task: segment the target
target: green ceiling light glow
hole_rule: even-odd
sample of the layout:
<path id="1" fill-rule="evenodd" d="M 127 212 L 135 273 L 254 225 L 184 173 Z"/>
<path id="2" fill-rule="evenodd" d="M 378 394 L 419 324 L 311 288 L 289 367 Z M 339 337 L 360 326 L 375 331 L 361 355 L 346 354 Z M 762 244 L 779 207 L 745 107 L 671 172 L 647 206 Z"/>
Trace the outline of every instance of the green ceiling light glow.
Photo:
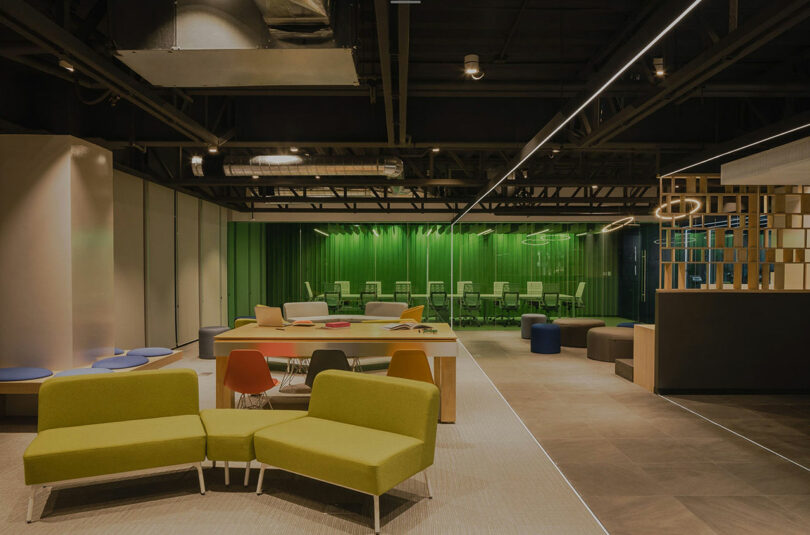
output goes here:
<path id="1" fill-rule="evenodd" d="M 482 236 L 487 235 L 494 232 L 494 229 L 490 228 L 478 233 L 477 232 L 477 236 Z"/>
<path id="2" fill-rule="evenodd" d="M 530 237 L 548 232 L 550 230 L 549 228 L 545 228 L 545 229 L 527 235 L 527 238 Z"/>
<path id="3" fill-rule="evenodd" d="M 328 233 L 321 230 L 317 228 L 313 228 L 314 232 L 326 237 L 330 236 L 329 235 Z"/>

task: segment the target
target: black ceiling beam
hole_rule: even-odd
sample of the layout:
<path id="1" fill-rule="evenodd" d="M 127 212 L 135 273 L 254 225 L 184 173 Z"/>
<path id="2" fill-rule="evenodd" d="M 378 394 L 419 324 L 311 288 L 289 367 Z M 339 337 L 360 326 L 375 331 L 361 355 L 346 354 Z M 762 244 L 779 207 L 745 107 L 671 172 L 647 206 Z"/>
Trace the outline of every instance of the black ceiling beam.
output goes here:
<path id="1" fill-rule="evenodd" d="M 704 52 L 677 71 L 669 75 L 644 98 L 624 108 L 608 119 L 581 140 L 582 146 L 593 146 L 608 141 L 625 130 L 673 101 L 683 97 L 709 79 L 807 18 L 810 14 L 810 0 L 773 0 L 759 12 L 749 17 L 745 23 L 712 45 Z"/>
<path id="2" fill-rule="evenodd" d="M 389 146 L 395 144 L 392 88 L 389 19 L 388 13 L 389 3 L 385 0 L 374 0 L 374 6 L 381 73 L 383 88 L 387 138 Z"/>
<path id="3" fill-rule="evenodd" d="M 255 180 L 250 177 L 209 177 L 189 178 L 176 181 L 179 186 L 218 186 L 305 187 L 388 187 L 397 186 L 405 188 L 414 187 L 422 187 L 477 188 L 484 184 L 485 180 L 450 178 L 389 180 L 366 177 L 324 177 L 318 180 L 311 177 L 263 177 Z M 556 178 L 532 178 L 505 182 L 502 187 L 543 187 L 548 186 L 565 187 L 589 186 L 596 184 L 615 186 L 640 186 L 657 185 L 657 181 L 652 177 L 647 179 L 617 178 L 600 178 L 573 176 Z"/>
<path id="4" fill-rule="evenodd" d="M 218 145 L 220 141 L 218 137 L 203 126 L 164 100 L 152 89 L 124 72 L 108 59 L 100 55 L 69 32 L 25 2 L 18 0 L 0 0 L 0 22 L 40 47 L 46 52 L 67 60 L 81 73 L 165 123 L 191 140 L 211 145 Z"/>
<path id="5" fill-rule="evenodd" d="M 353 196 L 341 197 L 283 196 L 257 196 L 248 198 L 252 201 L 283 204 L 293 203 L 352 204 L 378 204 L 382 202 L 393 204 L 409 204 L 414 202 L 428 204 L 465 203 L 473 200 L 470 196 L 460 197 L 449 196 L 445 197 L 388 197 L 384 199 L 377 197 L 357 197 Z M 487 200 L 496 203 L 531 204 L 582 203 L 588 203 L 592 200 L 597 200 L 602 203 L 656 203 L 660 200 L 658 196 L 636 197 L 625 196 L 615 197 L 600 197 L 592 198 L 579 195 L 574 196 L 562 196 L 550 198 L 540 197 L 514 197 L 508 196 L 488 197 Z M 239 199 L 244 200 L 244 197 L 218 197 L 219 201 L 233 201 Z"/>
<path id="6" fill-rule="evenodd" d="M 403 144 L 407 143 L 407 116 L 408 82 L 409 54 L 410 44 L 410 5 L 401 3 L 398 7 L 398 63 L 399 89 L 398 94 L 399 116 L 399 143 Z"/>
<path id="7" fill-rule="evenodd" d="M 570 100 L 522 147 L 517 155 L 509 161 L 499 173 L 479 190 L 476 199 L 486 195 L 498 181 L 511 169 L 517 168 L 519 164 L 533 154 L 549 135 L 562 125 L 595 91 L 609 81 L 621 67 L 634 57 L 644 47 L 650 42 L 673 20 L 685 10 L 690 3 L 685 0 L 671 0 L 664 3 L 648 17 L 633 36 L 626 39 L 608 61 L 604 63 L 597 73 L 592 75 L 581 96 Z M 459 217 L 472 208 L 474 203 L 470 203 L 463 208 L 453 222 L 457 221 Z"/>

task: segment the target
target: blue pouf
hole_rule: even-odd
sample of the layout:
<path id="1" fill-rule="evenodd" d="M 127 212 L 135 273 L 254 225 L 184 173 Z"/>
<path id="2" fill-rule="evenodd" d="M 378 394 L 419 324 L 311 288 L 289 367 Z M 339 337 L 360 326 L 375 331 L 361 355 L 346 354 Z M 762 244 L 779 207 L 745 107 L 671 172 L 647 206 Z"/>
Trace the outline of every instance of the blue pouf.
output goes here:
<path id="1" fill-rule="evenodd" d="M 538 323 L 531 326 L 531 350 L 533 353 L 546 354 L 558 354 L 561 350 L 561 335 L 559 325 L 551 324 Z"/>
<path id="2" fill-rule="evenodd" d="M 120 348 L 116 348 L 118 347 L 114 348 L 114 355 L 123 355 L 125 352 L 125 350 Z"/>
<path id="3" fill-rule="evenodd" d="M 131 350 L 127 352 L 127 356 L 133 356 L 152 357 L 163 356 L 171 354 L 173 352 L 170 348 L 156 347 L 147 347 L 143 348 L 139 348 Z"/>
<path id="4" fill-rule="evenodd" d="M 111 369 L 105 368 L 76 368 L 62 371 L 55 374 L 54 377 L 60 377 L 82 375 L 98 374 L 107 373 L 113 373 Z"/>
<path id="5" fill-rule="evenodd" d="M 633 326 L 640 323 L 641 322 L 621 322 L 623 323 L 619 323 L 615 326 L 620 327 L 631 328 L 635 327 Z"/>
<path id="6" fill-rule="evenodd" d="M 129 368 L 142 365 L 149 362 L 148 358 L 143 356 L 125 355 L 126 356 L 112 357 L 97 361 L 91 366 L 94 368 L 101 368 L 116 369 Z"/>
<path id="7" fill-rule="evenodd" d="M 8 368 L 0 368 L 0 381 L 20 381 L 38 379 L 52 375 L 51 371 L 43 368 L 33 367 L 10 367 Z"/>

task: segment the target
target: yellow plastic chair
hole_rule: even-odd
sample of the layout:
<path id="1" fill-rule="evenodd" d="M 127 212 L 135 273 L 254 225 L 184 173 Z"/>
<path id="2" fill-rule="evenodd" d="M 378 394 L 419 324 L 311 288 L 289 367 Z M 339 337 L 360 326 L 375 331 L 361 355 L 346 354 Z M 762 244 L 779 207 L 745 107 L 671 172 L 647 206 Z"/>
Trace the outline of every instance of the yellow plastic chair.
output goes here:
<path id="1" fill-rule="evenodd" d="M 426 382 L 434 384 L 434 381 L 426 354 L 420 350 L 398 350 L 392 355 L 387 374 L 390 377 L 396 377 Z"/>
<path id="2" fill-rule="evenodd" d="M 424 305 L 420 305 L 408 309 L 402 312 L 400 319 L 409 319 L 413 320 L 417 322 L 421 322 L 422 320 Z"/>

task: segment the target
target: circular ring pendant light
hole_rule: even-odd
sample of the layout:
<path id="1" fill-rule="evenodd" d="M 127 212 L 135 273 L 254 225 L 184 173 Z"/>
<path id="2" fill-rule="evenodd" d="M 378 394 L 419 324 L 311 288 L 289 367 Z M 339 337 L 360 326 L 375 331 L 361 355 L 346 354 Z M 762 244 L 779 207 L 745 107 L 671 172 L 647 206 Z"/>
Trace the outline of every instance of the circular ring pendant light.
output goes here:
<path id="1" fill-rule="evenodd" d="M 665 208 L 670 208 L 675 205 L 679 204 L 683 201 L 680 199 L 676 199 L 666 203 L 664 203 L 657 207 L 654 213 L 656 218 L 664 220 L 677 220 L 682 219 L 694 214 L 700 210 L 703 204 L 698 199 L 692 198 L 684 198 L 683 202 L 691 206 L 690 210 L 688 212 L 670 215 L 661 215 Z M 666 213 L 672 214 L 671 210 Z"/>
<path id="2" fill-rule="evenodd" d="M 601 229 L 601 233 L 607 233 L 612 232 L 620 229 L 634 222 L 634 216 L 629 216 L 617 220 L 610 223 Z"/>

